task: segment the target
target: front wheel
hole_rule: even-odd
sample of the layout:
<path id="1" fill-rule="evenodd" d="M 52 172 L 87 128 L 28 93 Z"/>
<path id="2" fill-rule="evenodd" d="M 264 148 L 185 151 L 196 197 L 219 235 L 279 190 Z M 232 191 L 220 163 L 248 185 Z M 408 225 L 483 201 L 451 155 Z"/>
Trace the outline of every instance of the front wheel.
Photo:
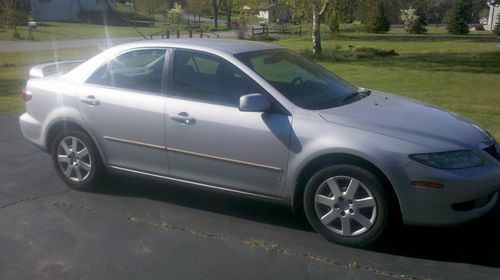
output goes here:
<path id="1" fill-rule="evenodd" d="M 376 176 L 362 168 L 350 165 L 336 165 L 321 170 L 311 177 L 305 188 L 304 199 L 305 213 L 313 228 L 331 242 L 358 247 L 365 246 L 375 241 L 380 237 L 387 227 L 389 214 L 388 196 Z"/>
<path id="2" fill-rule="evenodd" d="M 81 190 L 90 190 L 102 178 L 103 168 L 97 149 L 88 135 L 78 130 L 71 130 L 59 133 L 55 138 L 52 144 L 52 159 L 58 174 L 71 188 Z"/>

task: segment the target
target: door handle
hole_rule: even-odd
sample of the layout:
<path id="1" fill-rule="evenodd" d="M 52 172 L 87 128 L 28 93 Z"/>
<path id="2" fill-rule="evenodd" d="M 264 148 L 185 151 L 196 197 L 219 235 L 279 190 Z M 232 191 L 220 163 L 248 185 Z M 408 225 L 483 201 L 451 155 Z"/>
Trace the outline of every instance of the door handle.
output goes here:
<path id="1" fill-rule="evenodd" d="M 80 100 L 81 102 L 86 104 L 96 106 L 94 105 L 99 105 L 99 100 L 94 97 L 96 96 L 90 95 L 86 97 L 80 97 Z"/>
<path id="2" fill-rule="evenodd" d="M 195 124 L 195 120 L 193 117 L 189 116 L 189 114 L 185 112 L 182 112 L 178 114 L 168 114 L 168 117 L 174 121 L 178 122 L 182 124 Z"/>

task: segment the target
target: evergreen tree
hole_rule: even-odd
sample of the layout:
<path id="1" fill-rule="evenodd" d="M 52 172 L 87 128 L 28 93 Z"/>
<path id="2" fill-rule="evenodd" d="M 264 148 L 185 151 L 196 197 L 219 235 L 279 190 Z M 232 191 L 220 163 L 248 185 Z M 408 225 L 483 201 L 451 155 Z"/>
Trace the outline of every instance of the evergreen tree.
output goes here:
<path id="1" fill-rule="evenodd" d="M 467 34 L 469 32 L 467 22 L 466 20 L 468 16 L 467 15 L 468 11 L 464 1 L 462 0 L 455 0 L 453 7 L 448 12 L 446 17 L 447 27 L 448 32 L 452 34 L 461 35 Z"/>
<path id="2" fill-rule="evenodd" d="M 371 33 L 384 33 L 390 30 L 390 23 L 388 19 L 388 15 L 385 7 L 383 1 L 379 1 L 377 7 L 377 9 L 372 19 L 367 22 L 366 27 L 367 31 Z"/>
<path id="3" fill-rule="evenodd" d="M 426 2 L 422 0 L 419 0 L 415 2 L 415 19 L 410 23 L 408 32 L 414 34 L 420 34 L 428 32 L 426 28 L 427 24 L 427 11 Z"/>
<path id="4" fill-rule="evenodd" d="M 500 36 L 500 14 L 498 14 L 497 19 L 497 21 L 494 28 L 494 34 Z"/>

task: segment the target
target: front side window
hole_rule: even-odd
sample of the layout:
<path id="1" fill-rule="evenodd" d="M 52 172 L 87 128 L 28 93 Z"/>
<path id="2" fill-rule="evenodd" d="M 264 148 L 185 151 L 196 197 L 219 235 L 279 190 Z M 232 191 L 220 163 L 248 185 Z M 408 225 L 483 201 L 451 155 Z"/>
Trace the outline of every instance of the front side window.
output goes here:
<path id="1" fill-rule="evenodd" d="M 263 93 L 263 89 L 240 70 L 229 62 L 216 56 L 194 51 L 176 50 L 174 57 L 174 94 L 182 97 L 230 106 L 238 107 L 240 96 L 252 93 Z"/>
<path id="2" fill-rule="evenodd" d="M 325 69 L 287 50 L 278 49 L 280 50 L 269 50 L 238 54 L 237 58 L 251 68 L 291 101 L 298 106 L 307 109 L 316 110 L 334 107 L 346 104 L 347 101 L 353 101 L 359 90 Z"/>
<path id="3" fill-rule="evenodd" d="M 101 85 L 119 88 L 144 91 L 158 93 L 162 93 L 163 68 L 164 70 L 165 49 L 144 49 L 131 51 L 120 55 L 108 62 L 92 75 L 87 82 L 93 84 Z"/>

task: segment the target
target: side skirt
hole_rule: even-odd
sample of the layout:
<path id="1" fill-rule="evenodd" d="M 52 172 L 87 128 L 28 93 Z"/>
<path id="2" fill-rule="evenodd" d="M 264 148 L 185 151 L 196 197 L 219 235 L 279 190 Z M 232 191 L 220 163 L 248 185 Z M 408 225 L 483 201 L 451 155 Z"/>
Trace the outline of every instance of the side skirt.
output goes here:
<path id="1" fill-rule="evenodd" d="M 254 193 L 237 190 L 232 189 L 223 187 L 206 184 L 172 177 L 150 173 L 122 167 L 111 165 L 108 167 L 117 171 L 126 173 L 130 173 L 147 177 L 152 177 L 156 179 L 178 182 L 210 189 L 225 192 L 227 192 L 239 195 L 246 196 L 268 201 L 270 200 L 276 203 L 284 204 L 284 200 L 279 197 L 270 196 Z"/>

